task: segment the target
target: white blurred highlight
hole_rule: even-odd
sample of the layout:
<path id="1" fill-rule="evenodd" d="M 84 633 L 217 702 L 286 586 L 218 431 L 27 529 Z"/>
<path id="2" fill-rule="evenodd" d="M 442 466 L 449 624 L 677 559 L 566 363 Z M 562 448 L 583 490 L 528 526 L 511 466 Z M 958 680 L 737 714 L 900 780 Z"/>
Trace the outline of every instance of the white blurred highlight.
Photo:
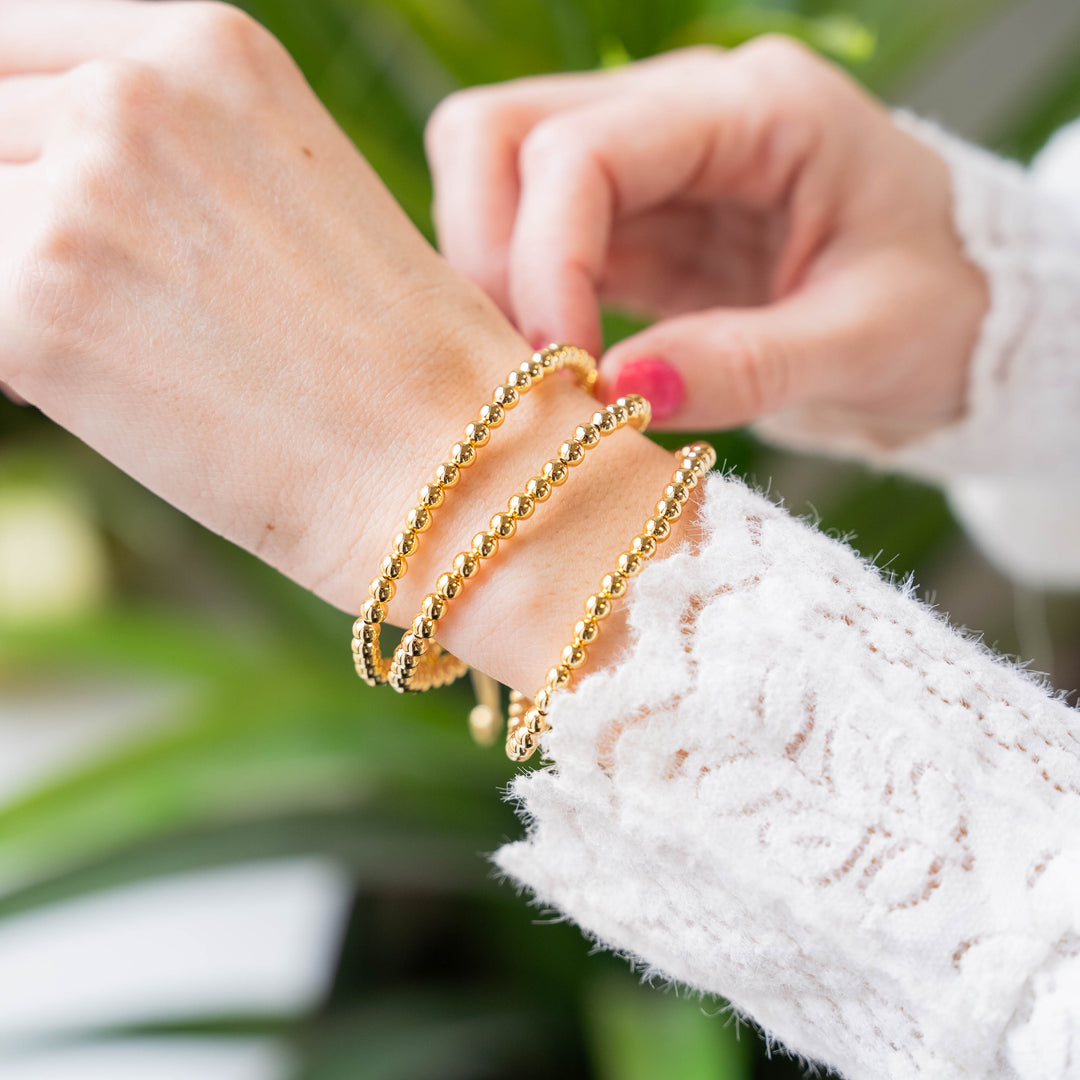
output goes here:
<path id="1" fill-rule="evenodd" d="M 328 992 L 346 919 L 350 893 L 348 877 L 328 859 L 306 858 L 237 866 L 155 880 L 12 917 L 0 924 L 0 1075 L 8 1078 L 2 1050 L 25 1040 L 106 1025 L 225 1016 L 293 1016 L 313 1010 Z M 166 1075 L 150 1070 L 143 1077 Z"/>
<path id="2" fill-rule="evenodd" d="M 213 1038 L 162 1038 L 97 1043 L 26 1055 L 2 1062 L 4 1080 L 284 1080 L 292 1074 L 292 1063 L 287 1052 L 271 1040 Z"/>

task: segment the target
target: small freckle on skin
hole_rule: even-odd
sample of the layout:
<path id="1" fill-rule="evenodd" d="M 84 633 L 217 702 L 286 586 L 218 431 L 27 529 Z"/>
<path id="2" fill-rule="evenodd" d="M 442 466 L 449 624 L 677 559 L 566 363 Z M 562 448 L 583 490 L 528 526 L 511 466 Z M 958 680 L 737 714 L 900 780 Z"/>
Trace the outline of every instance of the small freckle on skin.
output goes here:
<path id="1" fill-rule="evenodd" d="M 313 158 L 314 156 L 312 150 L 306 146 L 302 146 L 301 149 L 304 155 L 309 158 Z"/>
<path id="2" fill-rule="evenodd" d="M 274 531 L 275 527 L 272 523 L 267 523 L 265 527 L 267 531 Z"/>

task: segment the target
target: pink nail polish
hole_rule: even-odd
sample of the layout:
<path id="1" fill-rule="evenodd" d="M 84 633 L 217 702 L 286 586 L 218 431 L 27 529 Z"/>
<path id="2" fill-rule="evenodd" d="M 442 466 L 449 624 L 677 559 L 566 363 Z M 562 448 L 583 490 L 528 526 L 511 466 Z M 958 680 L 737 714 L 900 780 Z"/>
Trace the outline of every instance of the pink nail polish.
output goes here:
<path id="1" fill-rule="evenodd" d="M 652 407 L 652 417 L 658 421 L 665 420 L 676 413 L 685 401 L 686 393 L 684 382 L 679 370 L 661 357 L 644 357 L 626 363 L 619 369 L 615 382 L 615 392 L 619 397 L 634 392 L 648 399 Z"/>

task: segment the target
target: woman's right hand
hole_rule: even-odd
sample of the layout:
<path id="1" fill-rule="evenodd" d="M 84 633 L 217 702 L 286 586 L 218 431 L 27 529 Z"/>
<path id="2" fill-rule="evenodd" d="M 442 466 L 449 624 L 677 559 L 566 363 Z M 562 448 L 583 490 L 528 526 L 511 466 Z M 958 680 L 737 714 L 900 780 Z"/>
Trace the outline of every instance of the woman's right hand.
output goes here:
<path id="1" fill-rule="evenodd" d="M 887 112 L 842 73 L 790 39 L 768 36 L 727 52 L 705 48 L 674 52 L 612 71 L 528 79 L 459 92 L 438 108 L 428 132 L 440 242 L 451 263 L 483 286 L 530 339 L 563 338 L 600 348 L 600 301 L 661 320 L 608 351 L 601 369 L 607 391 L 643 393 L 654 400 L 654 419 L 674 428 L 705 429 L 738 425 L 789 407 L 817 415 L 824 427 L 848 425 L 883 444 L 895 444 L 962 415 L 968 363 L 987 303 L 987 283 L 965 256 L 952 226 L 950 179 L 943 159 L 895 125 Z"/>

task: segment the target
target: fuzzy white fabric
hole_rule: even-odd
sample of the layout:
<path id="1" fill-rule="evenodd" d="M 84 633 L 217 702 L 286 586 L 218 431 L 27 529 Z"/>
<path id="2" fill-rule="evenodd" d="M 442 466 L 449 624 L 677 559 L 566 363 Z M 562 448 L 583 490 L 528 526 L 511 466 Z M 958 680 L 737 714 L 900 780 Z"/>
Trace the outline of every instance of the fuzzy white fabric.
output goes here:
<path id="1" fill-rule="evenodd" d="M 715 475 L 705 484 L 701 540 L 649 567 L 635 583 L 629 605 L 632 633 L 622 660 L 555 701 L 544 750 L 553 765 L 517 777 L 511 789 L 528 823 L 527 838 L 496 853 L 497 867 L 601 943 L 638 960 L 649 973 L 725 997 L 787 1048 L 856 1080 L 993 1078 L 997 1080 L 1080 1079 L 1080 717 L 1045 687 L 955 630 L 851 551 L 734 480 Z M 922 136 L 942 142 L 956 178 L 957 222 L 970 252 L 991 277 L 994 306 L 979 344 L 968 418 L 906 454 L 902 465 L 952 485 L 983 482 L 1002 504 L 1036 471 L 1049 490 L 1068 493 L 1079 463 L 1080 239 L 1060 220 L 1054 229 L 1024 174 L 927 129 Z M 1005 546 L 1003 563 L 1080 574 L 1080 544 L 1048 541 L 1031 560 Z M 1027 509 L 1054 509 L 1032 494 Z"/>

